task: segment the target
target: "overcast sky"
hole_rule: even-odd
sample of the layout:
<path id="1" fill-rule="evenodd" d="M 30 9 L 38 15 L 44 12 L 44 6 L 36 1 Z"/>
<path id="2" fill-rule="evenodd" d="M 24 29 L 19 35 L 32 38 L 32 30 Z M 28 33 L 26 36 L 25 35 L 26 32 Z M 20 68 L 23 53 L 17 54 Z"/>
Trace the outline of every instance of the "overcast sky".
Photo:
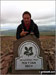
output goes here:
<path id="1" fill-rule="evenodd" d="M 1 29 L 12 29 L 17 28 L 17 26 L 21 23 L 22 17 L 22 13 L 25 11 L 29 11 L 31 13 L 32 17 L 32 18 L 34 21 L 38 26 L 47 25 L 55 25 L 55 1 L 1 1 Z"/>

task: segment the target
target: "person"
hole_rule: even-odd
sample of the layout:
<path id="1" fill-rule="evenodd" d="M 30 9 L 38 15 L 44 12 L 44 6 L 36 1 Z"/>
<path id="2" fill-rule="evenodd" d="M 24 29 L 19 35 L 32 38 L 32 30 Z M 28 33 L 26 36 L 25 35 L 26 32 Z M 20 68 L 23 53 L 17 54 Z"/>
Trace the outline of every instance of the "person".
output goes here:
<path id="1" fill-rule="evenodd" d="M 21 23 L 17 28 L 16 35 L 16 39 L 19 39 L 30 34 L 32 31 L 36 37 L 39 38 L 39 32 L 38 27 L 31 18 L 31 14 L 27 11 L 25 11 L 22 16 L 23 17 L 23 21 L 22 19 Z"/>

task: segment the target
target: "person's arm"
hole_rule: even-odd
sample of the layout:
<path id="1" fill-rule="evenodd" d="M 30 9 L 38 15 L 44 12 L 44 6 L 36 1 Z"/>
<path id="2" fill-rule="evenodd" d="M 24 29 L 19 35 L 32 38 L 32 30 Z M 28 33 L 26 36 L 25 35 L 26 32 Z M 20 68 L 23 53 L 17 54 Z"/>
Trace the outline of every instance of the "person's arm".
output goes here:
<path id="1" fill-rule="evenodd" d="M 21 38 L 20 33 L 21 31 L 21 27 L 19 25 L 16 32 L 16 39 L 17 39 Z"/>
<path id="2" fill-rule="evenodd" d="M 24 36 L 29 32 L 25 31 L 23 31 L 25 30 L 21 28 L 23 27 L 19 26 L 17 29 L 16 35 L 16 39 L 18 39 Z"/>
<path id="3" fill-rule="evenodd" d="M 20 34 L 21 37 L 25 36 L 28 32 L 26 30 L 25 32 L 23 28 L 22 31 Z"/>
<path id="4" fill-rule="evenodd" d="M 39 38 L 39 33 L 38 26 L 36 24 L 34 27 L 34 33 L 37 38 Z"/>

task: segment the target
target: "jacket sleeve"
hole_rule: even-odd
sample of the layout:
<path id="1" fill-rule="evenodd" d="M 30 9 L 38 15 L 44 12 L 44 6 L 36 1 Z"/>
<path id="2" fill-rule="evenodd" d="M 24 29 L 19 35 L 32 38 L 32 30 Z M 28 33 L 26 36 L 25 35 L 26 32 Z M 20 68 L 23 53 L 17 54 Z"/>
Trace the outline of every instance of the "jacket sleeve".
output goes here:
<path id="1" fill-rule="evenodd" d="M 16 39 L 22 38 L 20 37 L 21 27 L 19 25 L 17 28 L 16 35 Z"/>
<path id="2" fill-rule="evenodd" d="M 39 33 L 38 26 L 36 24 L 34 27 L 34 33 L 37 38 L 39 38 Z"/>

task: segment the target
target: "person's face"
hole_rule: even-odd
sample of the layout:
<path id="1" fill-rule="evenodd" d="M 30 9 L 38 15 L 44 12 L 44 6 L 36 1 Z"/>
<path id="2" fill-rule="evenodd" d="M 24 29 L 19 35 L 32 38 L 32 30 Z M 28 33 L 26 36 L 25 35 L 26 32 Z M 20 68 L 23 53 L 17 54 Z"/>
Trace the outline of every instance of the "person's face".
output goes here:
<path id="1" fill-rule="evenodd" d="M 31 18 L 29 14 L 24 14 L 23 18 L 24 24 L 28 25 L 29 23 L 30 25 Z"/>

